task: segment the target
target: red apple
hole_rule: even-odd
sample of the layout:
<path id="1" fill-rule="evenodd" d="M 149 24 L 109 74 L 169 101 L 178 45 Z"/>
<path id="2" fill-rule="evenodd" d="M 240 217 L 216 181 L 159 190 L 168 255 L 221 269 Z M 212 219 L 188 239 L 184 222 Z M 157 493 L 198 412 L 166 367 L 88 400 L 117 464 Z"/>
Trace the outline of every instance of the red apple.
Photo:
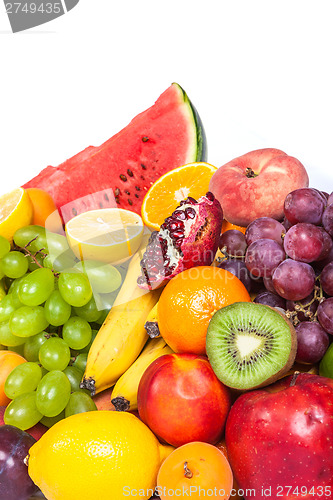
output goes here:
<path id="1" fill-rule="evenodd" d="M 226 443 L 228 456 L 236 479 L 246 498 L 266 499 L 270 498 L 295 499 L 302 498 L 314 500 L 331 498 L 333 482 L 333 380 L 316 375 L 301 373 L 283 379 L 265 390 L 256 390 L 241 395 L 234 404 L 229 414 L 226 425 Z"/>
<path id="2" fill-rule="evenodd" d="M 37 423 L 37 424 L 30 428 L 25 431 L 26 432 L 32 436 L 36 441 L 49 429 L 41 423 Z M 6 408 L 5 406 L 1 406 L 0 409 L 0 426 L 5 425 L 4 420 L 4 415 Z"/>
<path id="3" fill-rule="evenodd" d="M 192 441 L 202 441 L 213 444 L 220 440 L 224 430 L 226 418 L 231 406 L 230 390 L 219 381 L 213 371 L 206 357 L 192 354 L 168 354 L 160 357 L 149 366 L 141 378 L 138 391 L 138 409 L 141 420 L 146 423 L 159 439 L 177 447 Z"/>
<path id="4" fill-rule="evenodd" d="M 218 169 L 211 178 L 209 189 L 221 203 L 225 219 L 234 224 L 245 227 L 258 217 L 271 217 L 279 220 L 283 218 L 283 207 L 285 198 L 288 193 L 296 189 L 308 186 L 309 180 L 306 170 L 300 161 L 277 149 L 268 148 L 253 151 L 234 159 Z"/>

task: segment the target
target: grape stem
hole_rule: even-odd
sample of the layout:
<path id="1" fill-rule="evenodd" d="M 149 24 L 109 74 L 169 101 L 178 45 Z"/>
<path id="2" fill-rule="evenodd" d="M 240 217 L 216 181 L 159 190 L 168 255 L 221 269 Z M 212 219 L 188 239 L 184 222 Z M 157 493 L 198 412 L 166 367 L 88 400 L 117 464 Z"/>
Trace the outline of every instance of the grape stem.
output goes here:
<path id="1" fill-rule="evenodd" d="M 34 253 L 33 253 L 27 248 L 39 237 L 37 236 L 31 240 L 23 247 L 22 247 L 15 245 L 15 249 L 23 253 L 27 256 L 31 257 L 38 267 L 43 268 L 43 266 L 37 259 L 37 255 L 41 255 L 44 259 L 48 254 L 42 251 L 46 248 L 42 248 Z M 60 273 L 56 272 L 53 268 L 52 271 L 55 277 L 58 277 Z"/>
<path id="2" fill-rule="evenodd" d="M 317 276 L 316 280 L 319 282 L 319 285 L 315 285 L 314 290 L 314 295 L 312 299 L 306 304 L 302 304 L 299 302 L 296 303 L 294 311 L 286 310 L 286 316 L 291 319 L 295 327 L 300 322 L 297 316 L 298 312 L 302 312 L 309 321 L 316 321 L 317 315 L 317 311 L 313 312 L 309 309 L 313 303 L 317 301 L 318 305 L 325 300 L 322 289 L 320 281 L 320 276 Z"/>

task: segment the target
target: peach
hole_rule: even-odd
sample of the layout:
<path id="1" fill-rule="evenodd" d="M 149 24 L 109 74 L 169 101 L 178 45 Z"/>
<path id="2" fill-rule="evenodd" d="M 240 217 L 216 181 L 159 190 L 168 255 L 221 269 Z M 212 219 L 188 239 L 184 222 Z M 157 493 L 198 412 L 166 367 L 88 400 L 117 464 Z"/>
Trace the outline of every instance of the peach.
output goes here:
<path id="1" fill-rule="evenodd" d="M 193 354 L 168 354 L 159 358 L 150 365 L 144 373 L 139 384 L 138 395 L 138 409 L 141 420 L 146 423 L 159 439 L 177 447 L 193 441 L 201 441 L 214 444 L 220 440 L 223 434 L 226 419 L 231 406 L 230 390 L 219 381 L 213 371 L 206 357 Z"/>
<path id="2" fill-rule="evenodd" d="M 231 223 L 241 226 L 246 226 L 258 217 L 271 217 L 279 220 L 283 218 L 283 207 L 285 198 L 288 193 L 296 189 L 309 186 L 309 179 L 305 168 L 299 160 L 278 149 L 267 148 L 250 152 L 232 160 L 217 170 L 213 175 L 210 182 L 209 189 L 221 203 L 225 219 Z"/>

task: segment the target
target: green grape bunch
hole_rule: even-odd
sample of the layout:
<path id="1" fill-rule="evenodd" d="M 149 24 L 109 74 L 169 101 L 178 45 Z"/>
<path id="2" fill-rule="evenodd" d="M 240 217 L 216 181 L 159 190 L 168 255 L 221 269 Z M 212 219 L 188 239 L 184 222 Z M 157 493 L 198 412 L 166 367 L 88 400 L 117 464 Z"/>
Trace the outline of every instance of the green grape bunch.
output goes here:
<path id="1" fill-rule="evenodd" d="M 12 247 L 4 237 L 0 236 L 0 286 L 4 292 L 0 299 L 0 344 L 2 348 L 18 352 L 28 361 L 13 369 L 5 383 L 5 393 L 11 401 L 6 409 L 4 417 L 5 423 L 26 430 L 40 421 L 48 426 L 75 413 L 94 410 L 96 406 L 87 390 L 80 389 L 89 349 L 112 305 L 123 280 L 123 270 L 112 265 L 91 260 L 80 262 L 70 248 L 64 235 L 52 233 L 41 226 L 31 225 L 18 229 L 14 235 Z"/>

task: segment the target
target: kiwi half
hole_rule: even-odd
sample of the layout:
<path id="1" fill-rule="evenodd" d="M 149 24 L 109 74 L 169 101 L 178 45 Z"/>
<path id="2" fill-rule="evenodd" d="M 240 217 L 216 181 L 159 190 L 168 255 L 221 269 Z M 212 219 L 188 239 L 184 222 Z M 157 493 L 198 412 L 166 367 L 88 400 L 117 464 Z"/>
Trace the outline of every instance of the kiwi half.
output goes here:
<path id="1" fill-rule="evenodd" d="M 295 328 L 283 314 L 270 306 L 249 302 L 238 302 L 222 308 L 214 314 L 209 324 L 206 341 L 206 351 L 213 370 L 220 381 L 229 387 L 240 390 L 252 389 L 268 385 L 284 375 L 291 367 L 295 360 L 297 345 L 297 338 Z"/>

